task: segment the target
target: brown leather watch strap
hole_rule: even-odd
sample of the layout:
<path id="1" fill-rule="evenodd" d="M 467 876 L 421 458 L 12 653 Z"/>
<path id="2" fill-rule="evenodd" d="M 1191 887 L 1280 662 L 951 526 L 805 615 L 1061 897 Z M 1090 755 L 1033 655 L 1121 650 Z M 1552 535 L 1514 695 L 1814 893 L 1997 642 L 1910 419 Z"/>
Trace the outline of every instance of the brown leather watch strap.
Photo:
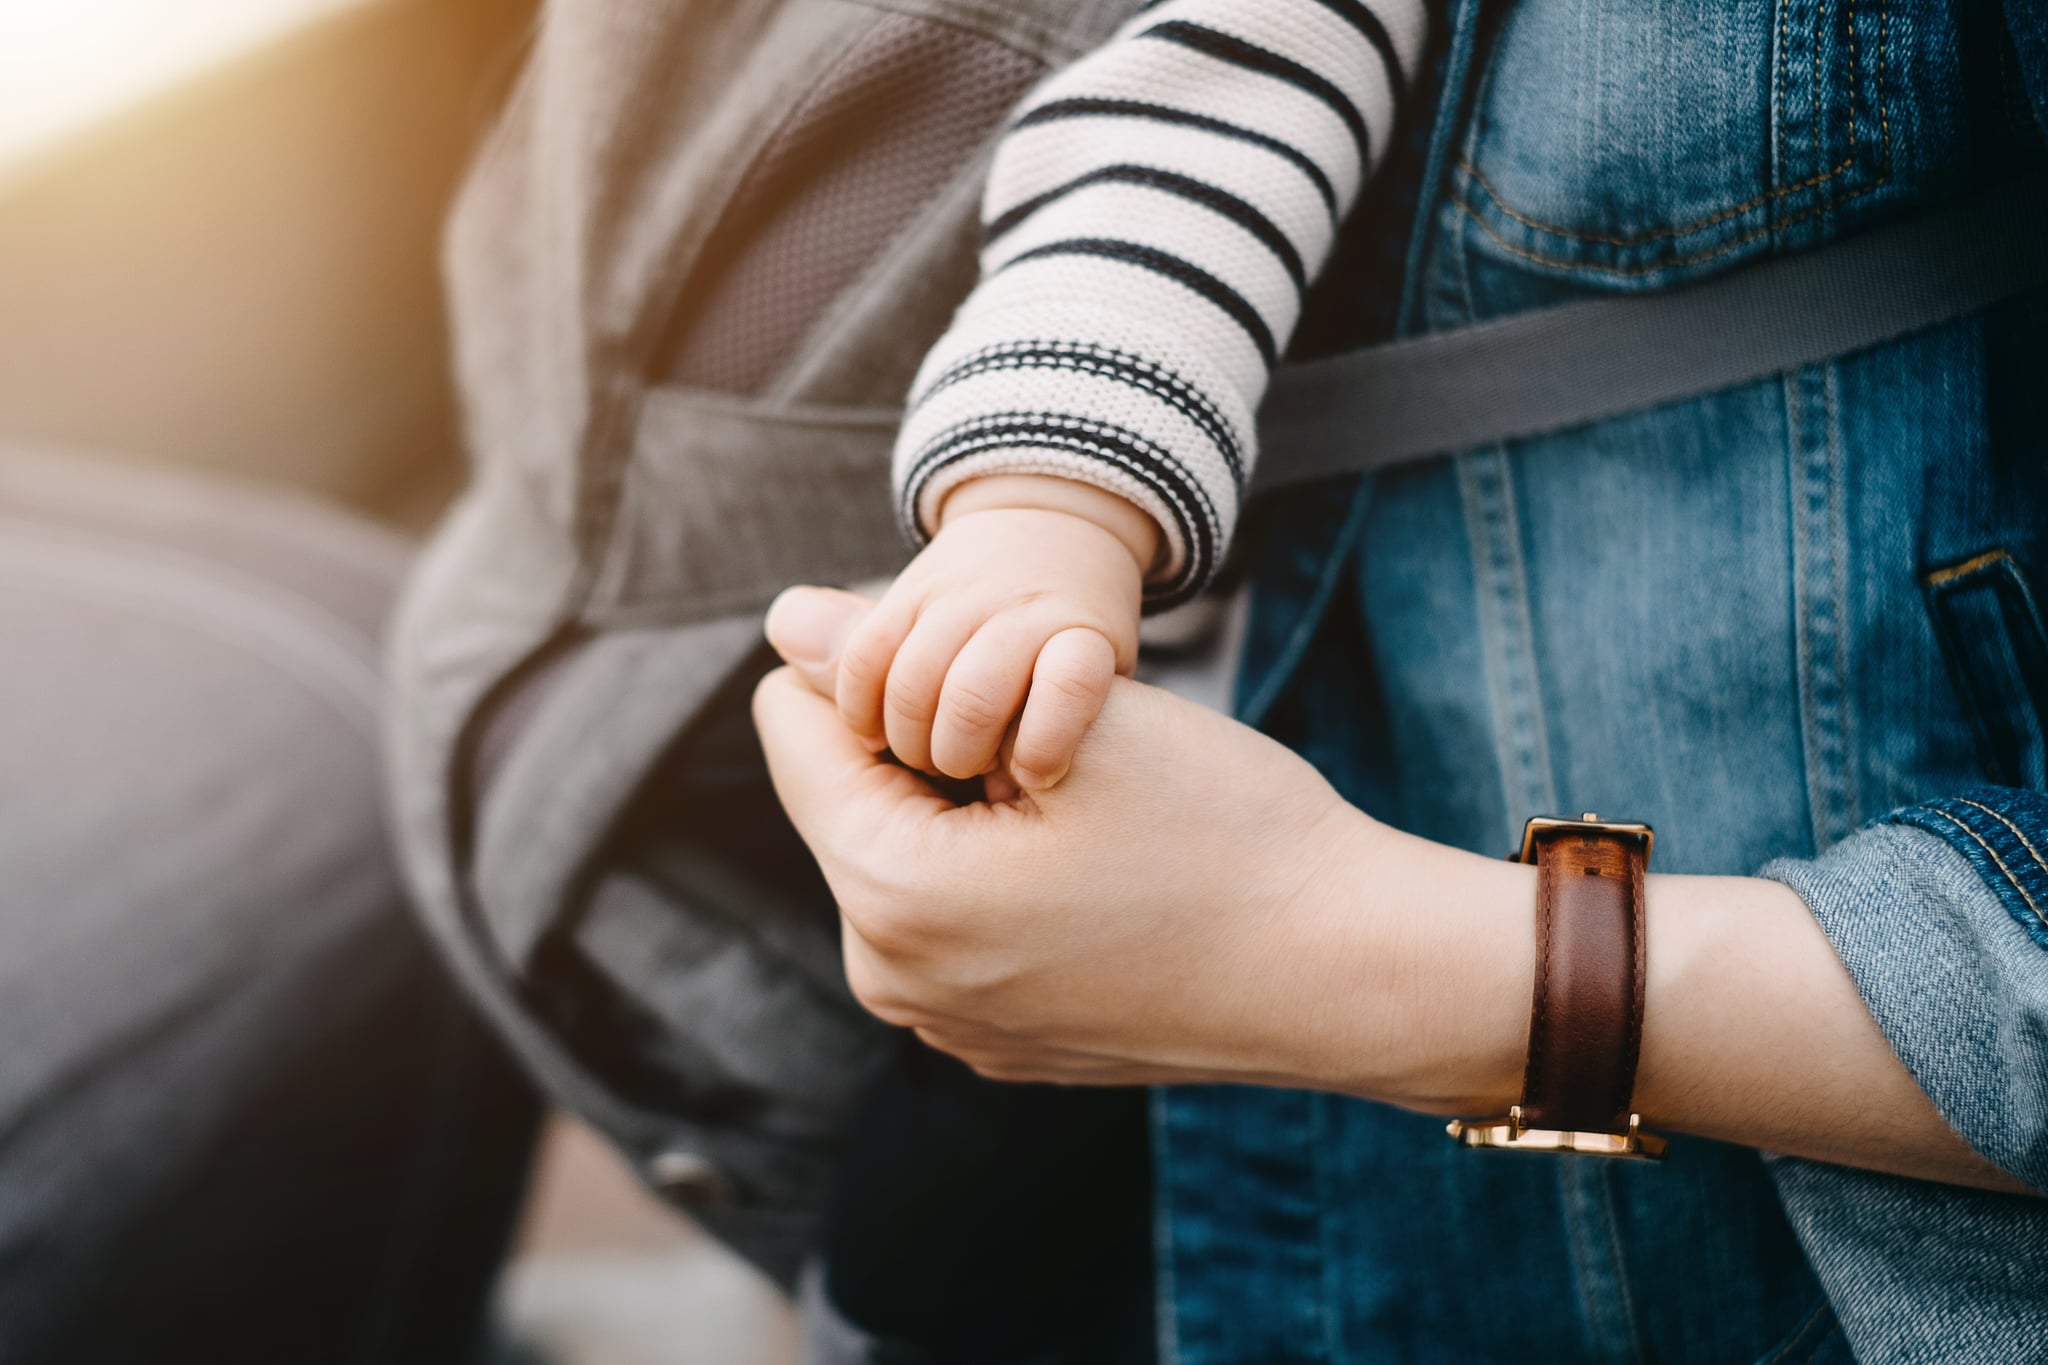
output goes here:
<path id="1" fill-rule="evenodd" d="M 1628 1130 L 1641 1038 L 1645 992 L 1644 882 L 1648 851 L 1643 837 L 1566 825 L 1534 833 L 1530 843 L 1538 872 L 1536 968 L 1528 1059 L 1521 1110 L 1522 1123 L 1534 1128 L 1616 1133 Z"/>

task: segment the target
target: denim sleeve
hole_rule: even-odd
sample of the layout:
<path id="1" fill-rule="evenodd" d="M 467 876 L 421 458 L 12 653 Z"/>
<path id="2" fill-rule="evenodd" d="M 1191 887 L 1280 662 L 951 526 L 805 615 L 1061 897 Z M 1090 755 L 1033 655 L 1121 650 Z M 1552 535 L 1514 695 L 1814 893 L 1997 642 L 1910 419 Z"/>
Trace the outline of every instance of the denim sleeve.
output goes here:
<path id="1" fill-rule="evenodd" d="M 1800 893 L 1827 934 L 1893 1049 L 1950 1124 L 1981 1153 L 2037 1190 L 2048 1190 L 2048 798 L 2023 790 L 1986 788 L 1901 809 L 1814 859 L 1775 861 L 1760 872 Z M 1788 1158 L 1771 1162 L 1784 1205 L 1860 1359 L 1949 1361 L 2025 1359 L 2048 1335 L 2048 1200 L 1968 1190 Z"/>

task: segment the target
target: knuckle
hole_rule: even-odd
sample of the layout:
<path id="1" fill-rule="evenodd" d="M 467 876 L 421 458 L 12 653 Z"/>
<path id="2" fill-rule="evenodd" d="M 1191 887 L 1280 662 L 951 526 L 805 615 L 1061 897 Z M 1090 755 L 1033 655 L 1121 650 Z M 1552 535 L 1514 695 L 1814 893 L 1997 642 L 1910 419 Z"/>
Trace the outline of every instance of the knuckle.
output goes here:
<path id="1" fill-rule="evenodd" d="M 1044 781 L 1055 781 L 1065 776 L 1067 767 L 1072 757 L 1071 744 L 1046 739 L 1027 742 L 1020 741 L 1012 756 L 1013 765 Z"/>
<path id="2" fill-rule="evenodd" d="M 1065 706 L 1076 707 L 1095 705 L 1106 695 L 1108 679 L 1094 671 L 1066 667 L 1052 670 L 1045 682 L 1054 699 Z"/>
<path id="3" fill-rule="evenodd" d="M 872 713 L 886 670 L 886 660 L 879 664 L 874 664 L 849 652 L 840 660 L 836 697 L 843 714 L 854 720 L 860 713 Z"/>
<path id="4" fill-rule="evenodd" d="M 846 645 L 839 661 L 840 674 L 843 680 L 863 681 L 878 676 L 878 665 L 882 656 L 877 647 L 863 638 L 857 637 Z"/>
<path id="5" fill-rule="evenodd" d="M 966 781 L 983 774 L 990 765 L 980 755 L 980 749 L 987 746 L 974 746 L 971 741 L 944 737 L 935 731 L 932 748 L 932 766 L 939 774 L 957 781 Z"/>
<path id="6" fill-rule="evenodd" d="M 858 732 L 867 733 L 877 728 L 879 720 L 877 701 L 888 664 L 887 654 L 877 651 L 867 654 L 850 647 L 839 660 L 835 700 L 841 716 Z"/>
<path id="7" fill-rule="evenodd" d="M 871 619 L 859 626 L 845 643 L 840 661 L 841 671 L 860 677 L 878 677 L 890 657 L 887 638 L 879 628 L 879 624 Z"/>
<path id="8" fill-rule="evenodd" d="M 867 683 L 879 684 L 887 672 L 897 650 L 903 631 L 896 614 L 885 607 L 876 610 L 858 624 L 843 645 L 839 665 L 841 671 Z"/>
<path id="9" fill-rule="evenodd" d="M 927 680 L 912 675 L 909 670 L 900 667 L 890 671 L 885 693 L 885 703 L 890 713 L 900 719 L 920 726 L 929 725 L 934 716 L 933 688 Z"/>
<path id="10" fill-rule="evenodd" d="M 960 729 L 977 733 L 1001 728 L 1009 719 L 1006 702 L 978 683 L 948 685 L 942 699 L 941 709 L 947 724 Z"/>

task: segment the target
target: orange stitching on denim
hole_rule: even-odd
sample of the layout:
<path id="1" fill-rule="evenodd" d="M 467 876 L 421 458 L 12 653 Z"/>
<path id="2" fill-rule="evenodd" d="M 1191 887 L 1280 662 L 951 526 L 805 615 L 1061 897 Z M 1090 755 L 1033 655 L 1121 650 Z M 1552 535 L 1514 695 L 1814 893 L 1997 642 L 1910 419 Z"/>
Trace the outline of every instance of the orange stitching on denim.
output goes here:
<path id="1" fill-rule="evenodd" d="M 1880 36 L 1876 82 L 1878 94 L 1878 106 L 1884 151 L 1884 169 L 1877 184 L 1888 182 L 1892 169 L 1892 149 L 1888 118 L 1888 103 L 1886 95 L 1886 79 L 1888 63 L 1888 0 L 1878 0 Z"/>
<path id="2" fill-rule="evenodd" d="M 2033 860 L 2044 872 L 2048 872 L 2048 862 L 2022 831 L 2000 812 L 1969 799 L 1958 797 L 1960 803 L 1982 811 L 1996 819 L 2013 833 L 2019 840 Z"/>
<path id="3" fill-rule="evenodd" d="M 1725 254 L 1783 227 L 1794 225 L 1874 192 L 1888 183 L 1889 155 L 1887 132 L 1887 173 L 1868 184 L 1859 187 L 1840 197 L 1814 205 L 1774 224 L 1768 223 L 1710 250 L 1667 261 L 1653 262 L 1639 266 L 1610 266 L 1549 256 L 1523 248 L 1505 239 L 1486 222 L 1472 205 L 1455 191 L 1449 191 L 1450 197 L 1490 239 L 1510 254 L 1550 267 L 1634 277 L 1699 263 Z"/>
<path id="4" fill-rule="evenodd" d="M 1949 813 L 1930 807 L 1931 811 L 1954 824 L 1961 829 L 1988 854 L 2010 884 L 2017 890 L 2044 928 L 2048 928 L 2048 916 L 2032 898 L 1992 847 L 1964 822 Z"/>
<path id="5" fill-rule="evenodd" d="M 1812 52 L 1813 77 L 1810 87 L 1810 116 L 1814 139 L 1818 145 L 1823 134 L 1820 92 L 1822 85 L 1822 66 L 1821 59 L 1825 0 L 1813 0 L 1813 26 L 1810 41 Z M 1852 119 L 1855 100 L 1855 92 L 1852 84 L 1850 105 Z M 1850 143 L 1850 150 L 1853 157 L 1854 143 L 1852 136 Z M 1852 63 L 1852 79 L 1856 73 Z"/>
<path id="6" fill-rule="evenodd" d="M 1577 231 L 1529 217 L 1506 203 L 1467 156 L 1460 156 L 1455 163 L 1498 210 L 1515 221 L 1546 235 L 1625 248 L 1693 234 L 1788 196 L 1822 185 L 1851 169 L 1856 161 L 1856 104 L 1861 82 L 1860 55 L 1855 42 L 1854 0 L 1846 0 L 1845 29 L 1849 36 L 1852 84 L 1849 102 L 1849 152 L 1836 166 L 1794 184 L 1770 189 L 1744 202 L 1682 226 L 1620 236 Z M 1885 78 L 1888 53 L 1888 0 L 1879 0 L 1880 41 L 1876 76 L 1877 107 L 1883 132 L 1883 170 L 1871 183 L 1733 241 L 1702 255 L 1632 269 L 1591 265 L 1549 257 L 1514 246 L 1488 228 L 1476 209 L 1454 191 L 1452 197 L 1503 249 L 1541 264 L 1567 268 L 1583 268 L 1623 275 L 1642 275 L 1661 268 L 1696 263 L 1753 240 L 1777 228 L 1790 226 L 1876 190 L 1888 183 L 1893 165 Z M 1787 10 L 1781 9 L 1781 44 L 1788 40 Z M 1815 65 L 1819 67 L 1819 10 L 1816 6 Z M 1780 62 L 1778 76 L 1782 102 L 1784 63 Z"/>
<path id="7" fill-rule="evenodd" d="M 2010 552 L 2002 546 L 1979 554 L 1961 563 L 1949 566 L 1924 575 L 1922 581 L 1924 586 L 1937 587 L 1974 574 L 1994 564 L 2010 560 Z"/>
<path id="8" fill-rule="evenodd" d="M 1774 224 L 1767 223 L 1714 249 L 1671 260 L 1630 267 L 1609 266 L 1545 256 L 1519 247 L 1507 241 L 1485 223 L 1471 206 L 1453 192 L 1451 197 L 1495 243 L 1512 254 L 1549 266 L 1634 277 L 1699 263 L 1727 253 L 1769 234 L 1777 229 L 1796 224 L 1874 192 L 1886 183 L 1883 178 L 1857 188 L 1838 198 L 1816 204 Z"/>
<path id="9" fill-rule="evenodd" d="M 1853 155 L 1834 168 L 1796 184 L 1768 191 L 1750 200 L 1686 225 L 1625 236 L 1616 236 L 1582 232 L 1550 225 L 1526 216 L 1505 203 L 1476 167 L 1461 156 L 1456 166 L 1471 178 L 1491 202 L 1509 217 L 1533 229 L 1555 236 L 1622 247 L 1634 246 L 1663 239 L 1686 236 L 1748 212 L 1772 200 L 1814 187 L 1842 173 L 1854 163 Z"/>
<path id="10" fill-rule="evenodd" d="M 1855 24 L 1855 0 L 1846 0 L 1844 31 L 1847 37 L 1851 64 L 1851 72 L 1854 77 L 1849 104 L 1849 119 L 1848 130 L 1851 156 L 1853 155 L 1856 143 L 1857 96 L 1861 94 L 1860 81 L 1860 52 L 1857 44 Z"/>
<path id="11" fill-rule="evenodd" d="M 1646 275 L 1661 270 L 1686 266 L 1719 256 L 1773 231 L 1773 226 L 1768 224 L 1712 249 L 1688 256 L 1636 266 L 1607 266 L 1545 255 L 1519 246 L 1507 240 L 1485 221 L 1468 201 L 1453 189 L 1449 196 L 1492 241 L 1509 253 L 1542 265 L 1560 268 L 1592 271 L 1630 277 Z M 1826 206 L 1816 206 L 1778 224 L 1782 226 L 1816 215 Z"/>
<path id="12" fill-rule="evenodd" d="M 1786 91 L 1785 64 L 1782 60 L 1773 60 L 1775 87 L 1771 108 L 1773 135 L 1773 158 L 1771 164 L 1771 174 L 1774 178 L 1779 168 L 1784 164 L 1784 136 Z M 1776 0 L 1778 16 L 1778 56 L 1789 47 L 1789 0 Z"/>

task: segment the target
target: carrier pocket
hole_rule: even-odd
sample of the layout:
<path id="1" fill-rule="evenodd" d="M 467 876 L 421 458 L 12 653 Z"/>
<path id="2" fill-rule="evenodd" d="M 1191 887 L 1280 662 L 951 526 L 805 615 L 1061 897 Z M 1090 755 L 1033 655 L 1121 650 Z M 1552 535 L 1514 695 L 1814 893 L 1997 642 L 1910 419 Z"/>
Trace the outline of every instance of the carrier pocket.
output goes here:
<path id="1" fill-rule="evenodd" d="M 2025 570 L 2005 548 L 1997 548 L 1927 572 L 1922 580 L 1930 614 L 1954 683 L 1976 727 L 1985 776 L 1999 785 L 2048 790 L 2048 639 L 2038 601 Z"/>
<path id="2" fill-rule="evenodd" d="M 847 584 L 894 574 L 910 553 L 896 522 L 889 487 L 889 452 L 900 414 L 893 408 L 786 402 L 670 386 L 645 393 L 624 473 L 618 518 L 581 610 L 584 621 L 600 629 L 665 624 L 763 608 L 776 592 L 795 582 Z"/>

